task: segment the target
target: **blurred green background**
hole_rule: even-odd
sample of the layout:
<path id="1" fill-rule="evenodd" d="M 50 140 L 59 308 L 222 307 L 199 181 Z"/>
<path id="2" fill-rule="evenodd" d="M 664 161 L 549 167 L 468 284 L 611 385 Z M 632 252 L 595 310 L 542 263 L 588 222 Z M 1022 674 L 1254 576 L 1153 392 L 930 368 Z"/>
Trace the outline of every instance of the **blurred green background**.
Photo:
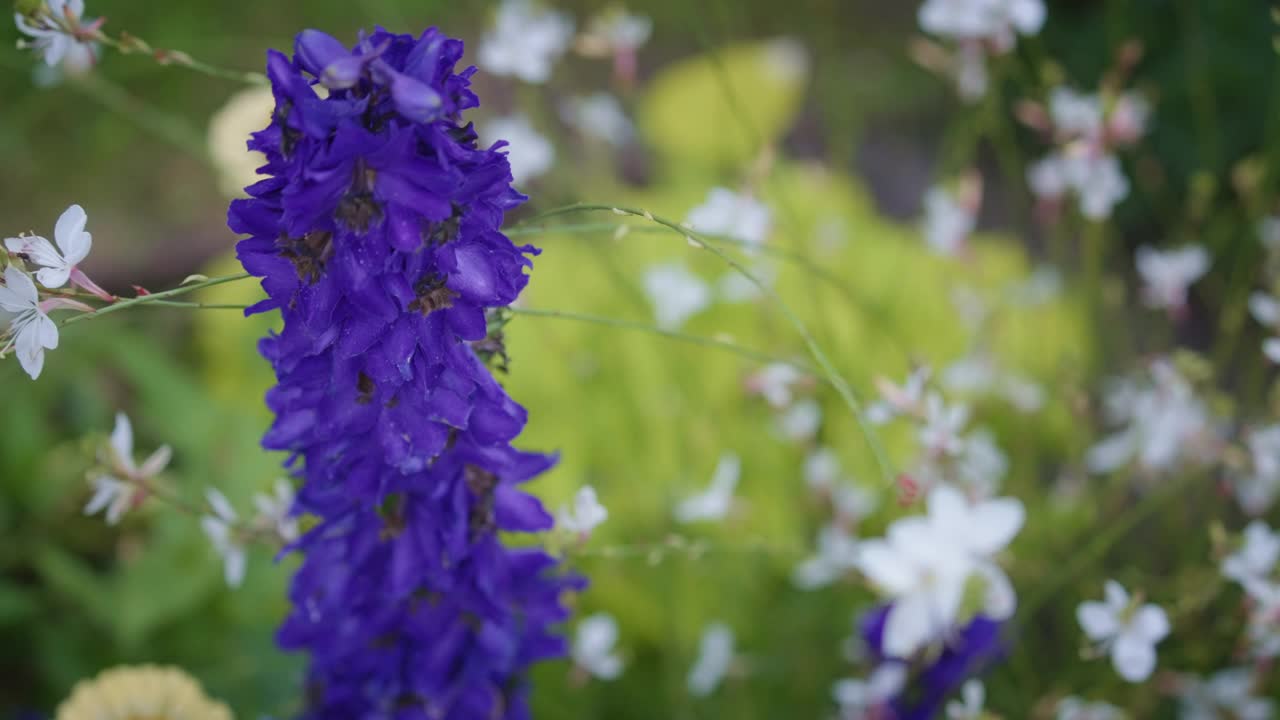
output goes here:
<path id="1" fill-rule="evenodd" d="M 915 6 L 862 0 L 636 2 L 629 9 L 654 18 L 654 36 L 640 52 L 640 83 L 622 102 L 641 127 L 640 141 L 620 151 L 582 140 L 555 119 L 558 97 L 610 88 L 609 63 L 567 56 L 546 88 L 480 76 L 481 118 L 520 107 L 557 146 L 558 168 L 525 189 L 533 199 L 512 220 L 574 201 L 636 206 L 679 220 L 715 186 L 751 185 L 775 213 L 770 244 L 808 260 L 779 263 L 778 289 L 862 396 L 871 397 L 875 376 L 902 379 L 915 360 L 942 366 L 965 355 L 971 339 L 951 303 L 952 290 L 968 284 L 993 297 L 1026 280 L 1050 246 L 1029 223 L 1030 200 L 1018 169 L 1044 149 L 1011 118 L 1015 99 L 1040 99 L 1055 79 L 1092 89 L 1122 43 L 1137 38 L 1147 49 L 1133 82 L 1154 100 L 1154 129 L 1127 161 L 1136 188 L 1109 231 L 1107 303 L 1133 305 L 1122 270 L 1137 243 L 1205 242 L 1227 273 L 1205 281 L 1179 337 L 1201 349 L 1239 334 L 1248 270 L 1261 256 L 1251 230 L 1276 188 L 1278 77 L 1265 4 L 1195 0 L 1050 3 L 1048 26 L 997 69 L 997 93 L 979 111 L 960 107 L 947 84 L 910 63 L 904 48 L 915 31 Z M 641 333 L 546 318 L 516 317 L 509 328 L 510 393 L 531 410 L 524 446 L 563 452 L 562 464 L 534 488 L 553 509 L 590 482 L 612 514 L 591 546 L 663 545 L 671 532 L 708 541 L 708 552 L 574 559 L 594 583 L 576 604 L 616 615 L 628 668 L 620 680 L 576 686 L 565 662 L 540 667 L 535 681 L 538 718 L 820 717 L 831 713 L 830 683 L 863 672 L 842 656 L 842 640 L 875 596 L 852 579 L 821 591 L 799 592 L 789 580 L 830 511 L 807 493 L 801 471 L 806 447 L 778 437 L 769 408 L 743 392 L 743 378 L 761 365 L 730 354 Z M 148 661 L 180 664 L 245 718 L 289 714 L 300 696 L 302 660 L 273 648 L 291 564 L 256 551 L 243 589 L 225 589 L 219 562 L 193 520 L 153 503 L 115 528 L 80 513 L 89 491 L 84 475 L 118 408 L 134 418 L 140 453 L 167 442 L 176 453 L 167 477 L 188 498 L 218 486 L 241 508 L 279 476 L 279 460 L 257 448 L 268 419 L 260 397 L 272 380 L 253 343 L 272 320 L 147 308 L 68 328 L 36 384 L 12 362 L 0 363 L 0 709 L 50 712 L 76 681 L 112 664 Z M 85 206 L 96 245 L 85 269 L 112 292 L 170 287 L 189 274 L 231 272 L 232 236 L 207 147 L 207 121 L 240 86 L 110 51 L 93 75 L 42 88 L 33 83 L 34 59 L 5 41 L 0 48 L 0 211 L 5 233 L 44 231 L 70 202 Z M 1005 491 L 1021 497 L 1035 519 L 1013 546 L 1012 576 L 1023 597 L 1033 596 L 1113 508 L 1058 499 L 1048 489 L 1091 442 L 1085 390 L 1101 371 L 1156 348 L 1148 316 L 1116 315 L 1105 333 L 1071 287 L 1053 304 L 1003 314 L 993 342 L 1001 362 L 1045 384 L 1049 405 L 1031 422 L 998 401 L 978 402 L 977 414 L 1013 460 Z M 175 6 L 90 0 L 87 13 L 162 47 L 177 48 L 216 65 L 256 70 L 269 47 L 288 48 L 300 27 L 318 27 L 346 40 L 373 24 L 412 33 L 430 24 L 473 42 L 490 22 L 488 3 L 364 1 L 240 3 L 195 0 Z M 652 321 L 639 276 L 656 261 L 680 258 L 709 283 L 724 275 L 723 264 L 674 236 L 605 214 L 571 219 L 637 226 L 620 241 L 611 230 L 523 235 L 544 249 L 523 302 L 528 307 Z M 990 679 L 992 707 L 1019 718 L 1045 696 L 1083 691 L 1134 693 L 1134 707 L 1155 708 L 1154 690 L 1124 690 L 1113 676 L 1079 662 L 1073 604 L 1098 593 L 1102 570 L 1072 581 L 1034 614 L 1018 660 Z M 988 198 L 975 260 L 959 266 L 927 253 L 914 218 L 926 187 L 973 164 L 986 170 Z M 804 345 L 771 302 L 714 305 L 683 329 L 782 356 L 804 358 Z M 825 415 L 819 438 L 883 504 L 859 533 L 874 536 L 898 511 L 854 422 L 832 392 L 817 390 Z M 704 486 L 724 450 L 743 457 L 739 506 L 723 524 L 674 527 L 672 504 Z M 703 626 L 714 619 L 732 626 L 742 655 L 733 676 L 710 698 L 690 698 L 684 683 Z M 1180 531 L 1198 516 L 1182 507 L 1140 533 L 1143 540 L 1195 561 L 1208 557 L 1208 535 Z M 1162 649 L 1162 662 L 1211 668 L 1229 653 L 1229 636 L 1207 623 L 1199 640 Z M 806 72 L 786 78 L 767 70 L 778 37 L 803 47 Z M 1125 543 L 1107 564 L 1152 568 L 1152 549 Z M 1154 595 L 1202 583 L 1185 573 L 1145 582 Z M 886 432 L 895 462 L 911 458 L 911 436 Z M 242 282 L 206 297 L 250 301 L 255 288 Z M 556 2 L 583 22 L 597 4 Z M 1250 183 L 1234 182 L 1244 161 L 1263 169 Z M 1226 508 L 1206 484 L 1194 499 Z"/>

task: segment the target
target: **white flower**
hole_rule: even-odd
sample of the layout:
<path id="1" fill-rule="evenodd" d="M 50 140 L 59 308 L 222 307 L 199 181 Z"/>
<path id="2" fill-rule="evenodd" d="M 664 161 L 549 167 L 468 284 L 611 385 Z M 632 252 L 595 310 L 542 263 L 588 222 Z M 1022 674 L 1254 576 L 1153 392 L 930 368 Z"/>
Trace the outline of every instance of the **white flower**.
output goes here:
<path id="1" fill-rule="evenodd" d="M 905 687 L 907 676 L 907 667 L 900 663 L 885 663 L 876 668 L 867 680 L 842 679 L 833 686 L 832 693 L 834 699 L 840 708 L 842 718 L 858 720 L 868 717 L 868 713 L 886 704 Z"/>
<path id="2" fill-rule="evenodd" d="M 718 284 L 720 296 L 724 301 L 732 303 L 742 303 L 758 300 L 765 296 L 766 292 L 760 285 L 770 289 L 775 285 L 777 277 L 777 269 L 775 264 L 763 258 L 755 258 L 748 269 L 751 277 L 735 269 L 727 271 L 723 274 Z"/>
<path id="3" fill-rule="evenodd" d="M 985 582 L 984 613 L 999 620 L 1011 616 L 1016 602 L 1010 583 L 990 559 L 1004 548 L 1021 527 L 1025 515 L 1020 503 L 1012 499 L 991 500 L 971 506 L 956 489 L 941 484 L 929 492 L 927 517 L 907 517 L 890 525 L 886 539 L 864 541 L 858 563 L 865 576 L 893 600 L 885 623 L 884 650 L 889 657 L 908 657 L 924 646 L 939 639 L 957 624 L 965 589 L 971 578 Z"/>
<path id="4" fill-rule="evenodd" d="M 866 411 L 867 419 L 874 424 L 883 424 L 900 415 L 921 415 L 925 412 L 924 405 L 925 390 L 930 373 L 929 367 L 917 367 L 910 373 L 901 387 L 884 378 L 876 378 L 876 386 L 882 399 L 868 406 Z"/>
<path id="5" fill-rule="evenodd" d="M 963 40 L 989 40 L 1002 50 L 1012 47 L 1014 33 L 1032 35 L 1038 33 L 1045 20 L 1046 12 L 1043 0 L 927 0 L 918 11 L 918 20 L 922 30 L 935 35 Z"/>
<path id="6" fill-rule="evenodd" d="M 959 483 L 977 497 L 989 497 L 998 489 L 1009 468 L 1008 459 L 995 441 L 994 435 L 984 429 L 978 429 L 966 436 L 963 443 L 963 450 L 955 462 L 956 478 Z"/>
<path id="7" fill-rule="evenodd" d="M 30 277 L 11 264 L 4 270 L 5 285 L 0 288 L 0 309 L 13 314 L 4 335 L 9 339 L 0 348 L 0 358 L 14 348 L 21 366 L 33 380 L 39 378 L 44 362 L 44 350 L 57 349 L 59 336 L 57 327 L 42 308 L 36 286 Z"/>
<path id="8" fill-rule="evenodd" d="M 140 466 L 136 464 L 133 452 L 133 433 L 130 420 L 123 412 L 117 412 L 115 423 L 105 454 L 99 457 L 108 470 L 92 475 L 90 481 L 94 488 L 94 493 L 84 508 L 84 515 L 92 515 L 105 509 L 107 523 L 115 526 L 143 491 L 147 483 L 166 468 L 173 455 L 168 445 L 160 446 Z"/>
<path id="9" fill-rule="evenodd" d="M 1076 696 L 1068 696 L 1059 701 L 1056 708 L 1055 720 L 1122 720 L 1124 714 L 1120 709 L 1108 703 L 1100 701 L 1088 702 Z"/>
<path id="10" fill-rule="evenodd" d="M 592 18 L 584 35 L 579 38 L 579 51 L 590 57 L 596 57 L 623 52 L 633 52 L 645 44 L 651 35 L 653 23 L 651 19 L 645 16 L 631 14 L 619 8 L 612 8 Z"/>
<path id="11" fill-rule="evenodd" d="M 836 485 L 830 491 L 830 499 L 838 519 L 849 523 L 854 523 L 870 515 L 878 504 L 877 496 L 863 487 L 850 481 Z"/>
<path id="12" fill-rule="evenodd" d="M 1189 384 L 1167 360 L 1159 360 L 1151 364 L 1151 384 L 1124 382 L 1111 385 L 1106 405 L 1109 418 L 1113 423 L 1127 423 L 1123 429 L 1094 445 L 1087 453 L 1086 466 L 1095 474 L 1109 473 L 1136 458 L 1140 468 L 1148 472 L 1158 472 L 1171 469 L 1184 459 L 1202 459 L 1197 453 L 1200 438 L 1209 430 L 1209 413 Z"/>
<path id="13" fill-rule="evenodd" d="M 595 528 L 606 520 L 608 516 L 608 511 L 598 500 L 596 491 L 592 486 L 586 485 L 579 489 L 574 497 L 572 507 L 568 508 L 562 506 L 558 514 L 558 524 L 569 532 L 581 535 L 589 535 Z"/>
<path id="14" fill-rule="evenodd" d="M 87 215 L 80 205 L 72 204 L 59 218 L 55 227 L 55 239 L 60 252 L 47 239 L 35 235 L 5 239 L 5 246 L 12 253 L 28 257 L 32 263 L 41 267 L 36 273 L 36 277 L 43 286 L 52 289 L 60 288 L 67 283 L 76 267 L 90 252 L 92 241 L 90 233 L 86 232 Z"/>
<path id="15" fill-rule="evenodd" d="M 1275 569 L 1280 556 L 1280 533 L 1273 532 L 1269 526 L 1260 520 L 1254 520 L 1246 528 L 1243 534 L 1243 543 L 1239 549 L 1223 559 L 1221 570 L 1223 575 L 1247 587 L 1252 583 L 1266 581 Z"/>
<path id="16" fill-rule="evenodd" d="M 33 39 L 29 44 L 41 54 L 48 67 L 61 67 L 72 72 L 82 72 L 92 67 L 96 55 L 92 43 L 81 42 L 73 32 L 83 24 L 84 0 L 45 0 L 44 7 L 40 9 L 40 15 L 29 18 L 20 13 L 15 13 L 15 23 L 20 31 Z"/>
<path id="17" fill-rule="evenodd" d="M 682 500 L 675 509 L 676 519 L 682 523 L 719 520 L 727 516 L 732 506 L 734 491 L 739 481 L 741 469 L 741 462 L 738 456 L 730 451 L 722 454 L 713 473 L 709 487 L 702 492 Z"/>
<path id="18" fill-rule="evenodd" d="M 1208 271 L 1210 263 L 1209 253 L 1202 246 L 1192 245 L 1174 250 L 1160 251 L 1144 245 L 1136 250 L 1136 267 L 1145 284 L 1143 291 L 1144 300 L 1148 307 L 1159 309 L 1178 310 L 1186 305 L 1188 288 Z"/>
<path id="19" fill-rule="evenodd" d="M 1255 659 L 1264 660 L 1280 657 L 1280 583 L 1253 581 L 1246 588 L 1253 603 L 1250 609 L 1247 625 L 1247 636 L 1250 642 L 1250 652 Z"/>
<path id="20" fill-rule="evenodd" d="M 1008 498 L 970 504 L 958 490 L 941 484 L 928 493 L 928 515 L 902 519 L 890 526 L 887 541 L 864 541 L 859 565 L 870 580 L 895 598 L 885 625 L 885 654 L 903 658 L 947 633 L 959 620 L 960 604 L 967 586 L 973 579 L 980 582 L 984 590 L 982 613 L 996 619 L 1010 618 L 1016 606 L 1016 596 L 1008 579 L 992 559 L 1004 549 L 1021 528 L 1026 513 L 1019 501 Z"/>
<path id="21" fill-rule="evenodd" d="M 1064 150 L 1048 156 L 1030 166 L 1027 173 L 1028 184 L 1035 196 L 1054 202 L 1070 191 L 1074 191 L 1078 197 L 1081 213 L 1090 220 L 1108 219 L 1114 207 L 1128 195 L 1129 184 L 1116 157 L 1108 153 L 1093 151 L 1078 143 L 1067 146 Z"/>
<path id="22" fill-rule="evenodd" d="M 740 194 L 722 187 L 715 187 L 710 190 L 704 203 L 690 211 L 685 221 L 693 230 L 703 234 L 723 236 L 743 243 L 751 247 L 758 247 L 765 242 L 771 227 L 771 212 L 767 206 L 747 194 Z"/>
<path id="23" fill-rule="evenodd" d="M 623 146 L 632 139 L 636 130 L 616 97 L 606 92 L 599 92 L 584 96 L 575 96 L 567 99 L 560 105 L 560 115 L 564 122 L 586 136 L 600 140 L 616 146 Z"/>
<path id="24" fill-rule="evenodd" d="M 295 494 L 293 485 L 288 480 L 279 479 L 274 486 L 272 494 L 262 493 L 255 494 L 253 501 L 257 511 L 256 524 L 269 528 L 284 542 L 292 542 L 299 537 L 299 528 L 297 518 L 292 515 Z"/>
<path id="25" fill-rule="evenodd" d="M 977 208 L 976 204 L 941 187 L 932 187 L 924 197 L 925 223 L 925 240 L 930 250 L 944 256 L 953 257 L 962 253 L 967 246 L 968 238 L 975 228 Z"/>
<path id="26" fill-rule="evenodd" d="M 725 623 L 715 622 L 708 625 L 701 636 L 699 647 L 699 654 L 687 677 L 688 692 L 697 697 L 705 697 L 714 692 L 729 671 L 734 655 L 734 633 Z"/>
<path id="27" fill-rule="evenodd" d="M 484 123 L 479 130 L 479 135 L 488 142 L 506 141 L 507 145 L 503 150 L 507 156 L 511 167 L 513 184 L 520 186 L 546 173 L 554 165 L 555 151 L 551 142 L 537 132 L 523 114 L 505 117 L 493 118 Z"/>
<path id="28" fill-rule="evenodd" d="M 813 437 L 821 426 L 822 416 L 821 407 L 817 401 L 807 398 L 793 404 L 778 416 L 777 420 L 779 429 L 783 436 L 793 441 L 803 441 Z"/>
<path id="29" fill-rule="evenodd" d="M 1057 87 L 1050 92 L 1049 111 L 1055 129 L 1060 135 L 1071 138 L 1096 138 L 1102 132 L 1104 121 L 1103 102 L 1097 94 L 1086 95 L 1068 87 Z"/>
<path id="30" fill-rule="evenodd" d="M 953 73 L 958 94 L 962 100 L 973 103 L 985 96 L 989 85 L 989 76 L 987 68 L 987 54 L 981 43 L 964 43 L 958 48 L 953 67 Z"/>
<path id="31" fill-rule="evenodd" d="M 243 539 L 237 535 L 238 516 L 224 495 L 216 488 L 207 488 L 205 497 L 214 513 L 201 516 L 201 526 L 213 545 L 215 550 L 223 559 L 225 580 L 229 587 L 239 587 L 242 583 L 245 575 L 247 558 Z"/>
<path id="32" fill-rule="evenodd" d="M 947 716 L 948 720 L 980 720 L 983 716 L 983 708 L 985 701 L 985 689 L 980 680 L 972 679 L 964 683 L 961 692 L 961 701 L 950 701 L 946 707 Z"/>
<path id="33" fill-rule="evenodd" d="M 544 84 L 550 77 L 553 64 L 567 49 L 574 32 L 574 23 L 570 17 L 557 12 L 540 10 L 529 0 L 504 0 L 498 9 L 494 28 L 482 37 L 478 58 L 478 65 L 486 71 L 501 76 L 514 76 L 528 83 Z"/>
<path id="34" fill-rule="evenodd" d="M 1180 694 L 1180 720 L 1216 720 L 1228 718 L 1232 720 L 1271 720 L 1274 716 L 1274 702 L 1254 696 L 1255 680 L 1252 669 L 1240 667 L 1220 671 L 1211 676 L 1207 681 L 1196 678 L 1186 678 Z"/>
<path id="35" fill-rule="evenodd" d="M 803 475 L 808 486 L 815 490 L 830 490 L 840 478 L 841 474 L 840 462 L 834 451 L 827 447 L 818 447 L 807 455 L 804 462 Z"/>
<path id="36" fill-rule="evenodd" d="M 817 543 L 817 552 L 798 565 L 793 572 L 792 581 L 801 590 L 812 590 L 830 585 L 848 572 L 858 568 L 858 544 L 855 538 L 842 528 L 836 525 L 827 525 L 819 533 Z"/>
<path id="37" fill-rule="evenodd" d="M 1103 646 L 1110 654 L 1114 668 L 1124 680 L 1135 683 L 1144 681 L 1153 673 L 1157 660 L 1155 646 L 1169 634 L 1170 626 L 1165 610 L 1153 604 L 1135 605 L 1123 587 L 1112 579 L 1105 584 L 1105 600 L 1101 602 L 1087 601 L 1078 606 L 1076 614 L 1081 627 L 1090 640 Z"/>
<path id="38" fill-rule="evenodd" d="M 1246 441 L 1251 457 L 1251 470 L 1235 478 L 1234 487 L 1237 500 L 1243 510 L 1252 515 L 1261 514 L 1271 507 L 1280 491 L 1280 423 L 1249 431 Z"/>
<path id="39" fill-rule="evenodd" d="M 1268 294 L 1260 292 L 1250 294 L 1248 305 L 1251 314 L 1257 321 L 1275 332 L 1280 331 L 1280 301 Z M 1280 363 L 1280 338 L 1272 337 L 1263 342 L 1263 354 L 1274 363 Z"/>
<path id="40" fill-rule="evenodd" d="M 611 680 L 617 678 L 623 670 L 623 659 L 614 651 L 618 636 L 618 627 L 614 618 L 606 613 L 598 613 L 583 619 L 578 625 L 571 652 L 574 662 L 595 677 L 605 680 Z"/>
<path id="41" fill-rule="evenodd" d="M 746 387 L 750 392 L 759 394 L 772 406 L 779 409 L 789 406 L 794 399 L 794 389 L 808 381 L 808 377 L 794 365 L 779 362 L 768 364 L 747 378 Z"/>
<path id="42" fill-rule="evenodd" d="M 691 317 L 705 309 L 711 304 L 712 292 L 705 282 L 682 264 L 670 263 L 652 266 L 645 272 L 643 281 L 646 292 L 654 306 L 656 324 L 664 330 L 677 330 Z"/>
<path id="43" fill-rule="evenodd" d="M 957 393 L 974 394 L 996 393 L 1006 399 L 1020 411 L 1029 413 L 1037 411 L 1043 406 L 1044 396 L 1042 388 L 1035 382 L 1022 376 L 1003 371 L 989 353 L 983 350 L 976 350 L 956 361 L 942 371 L 940 379 L 947 389 Z"/>
<path id="44" fill-rule="evenodd" d="M 919 431 L 919 439 L 928 454 L 936 456 L 944 455 L 955 456 L 963 452 L 964 442 L 961 434 L 969 419 L 969 407 L 964 404 L 947 405 L 937 393 L 930 393 L 925 399 L 925 422 Z"/>

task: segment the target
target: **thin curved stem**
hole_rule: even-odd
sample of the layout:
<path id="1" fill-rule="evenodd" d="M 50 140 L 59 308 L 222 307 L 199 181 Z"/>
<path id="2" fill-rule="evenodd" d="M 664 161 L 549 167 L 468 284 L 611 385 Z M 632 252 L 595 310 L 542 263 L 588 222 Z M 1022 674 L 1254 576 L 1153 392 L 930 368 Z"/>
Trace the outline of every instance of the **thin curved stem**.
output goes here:
<path id="1" fill-rule="evenodd" d="M 851 411 L 875 459 L 884 482 L 891 485 L 895 480 L 895 475 L 883 445 L 866 417 L 861 405 L 848 384 L 839 374 L 830 360 L 804 324 L 774 290 L 739 263 L 706 239 L 702 234 L 668 219 L 653 214 L 646 210 L 619 206 L 580 203 L 546 211 L 520 225 L 528 224 L 558 216 L 583 212 L 611 212 L 615 214 L 642 218 L 667 228 L 686 238 L 694 245 L 710 252 L 744 277 L 776 304 L 779 310 L 802 338 L 809 352 L 817 362 L 821 371 Z"/>
<path id="2" fill-rule="evenodd" d="M 583 314 L 563 311 L 512 307 L 508 310 L 514 315 L 560 319 L 580 322 L 627 330 L 645 332 L 690 344 L 720 349 L 757 362 L 774 363 L 784 363 L 810 374 L 817 374 L 812 367 L 805 363 L 745 347 L 726 340 L 693 335 L 663 329 L 648 323 L 608 317 Z"/>
<path id="3" fill-rule="evenodd" d="M 91 312 L 70 316 L 59 321 L 58 326 L 64 326 L 130 308 L 151 304 L 162 305 L 170 298 L 182 295 L 202 289 L 251 277 L 247 272 L 233 275 L 217 277 L 185 285 L 169 290 L 117 301 L 116 303 L 99 308 Z"/>

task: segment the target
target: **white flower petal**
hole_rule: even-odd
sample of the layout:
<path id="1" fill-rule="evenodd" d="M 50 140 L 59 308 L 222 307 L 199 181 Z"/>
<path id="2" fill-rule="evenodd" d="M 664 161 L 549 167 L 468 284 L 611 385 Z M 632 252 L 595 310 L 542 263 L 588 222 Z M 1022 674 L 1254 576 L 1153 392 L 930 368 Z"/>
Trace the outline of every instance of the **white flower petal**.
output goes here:
<path id="1" fill-rule="evenodd" d="M 88 216 L 79 204 L 73 204 L 60 216 L 55 226 L 55 239 L 64 257 L 66 266 L 74 266 L 84 259 L 88 254 L 91 248 L 91 235 L 85 231 Z"/>
<path id="2" fill-rule="evenodd" d="M 1119 631 L 1120 627 L 1119 619 L 1113 610 L 1104 603 L 1089 601 L 1080 604 L 1076 609 L 1077 620 L 1090 640 L 1099 641 L 1112 637 Z"/>
<path id="3" fill-rule="evenodd" d="M 36 309 L 39 301 L 37 289 L 29 276 L 11 264 L 4 270 L 5 285 L 0 288 L 0 308 L 15 313 Z"/>
<path id="4" fill-rule="evenodd" d="M 114 455 L 114 463 L 120 467 L 129 470 L 131 475 L 135 469 L 133 454 L 133 432 L 130 420 L 124 412 L 117 412 L 114 427 L 110 438 L 109 445 Z"/>
<path id="5" fill-rule="evenodd" d="M 884 652 L 887 656 L 897 658 L 908 658 L 933 639 L 935 627 L 931 613 L 931 604 L 927 595 L 917 593 L 901 598 L 890 607 L 883 635 Z"/>
<path id="6" fill-rule="evenodd" d="M 1111 654 L 1113 665 L 1120 676 L 1126 680 L 1135 683 L 1145 681 L 1152 673 L 1156 665 L 1156 652 L 1153 644 L 1139 637 L 1123 632 L 1115 641 L 1111 649 Z"/>
<path id="7" fill-rule="evenodd" d="M 1128 625 L 1128 632 L 1145 641 L 1153 644 L 1165 638 L 1171 630 L 1167 615 L 1163 609 L 1155 605 L 1147 604 L 1139 608 L 1134 614 Z"/>

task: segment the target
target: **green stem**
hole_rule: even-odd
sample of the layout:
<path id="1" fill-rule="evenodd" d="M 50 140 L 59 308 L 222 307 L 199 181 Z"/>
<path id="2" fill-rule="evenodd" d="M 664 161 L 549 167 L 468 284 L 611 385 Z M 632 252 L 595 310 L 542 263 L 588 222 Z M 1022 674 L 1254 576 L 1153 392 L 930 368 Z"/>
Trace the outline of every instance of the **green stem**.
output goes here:
<path id="1" fill-rule="evenodd" d="M 814 374 L 814 368 L 804 363 L 745 347 L 726 340 L 693 335 L 663 329 L 647 323 L 622 319 L 563 311 L 511 307 L 510 312 L 515 315 L 570 320 L 620 329 L 644 332 L 690 344 L 720 349 L 757 362 L 788 364 L 807 373 Z"/>
<path id="2" fill-rule="evenodd" d="M 130 308 L 150 304 L 162 304 L 169 298 L 175 297 L 206 288 L 251 277 L 247 272 L 234 275 L 217 277 L 169 290 L 117 301 L 116 303 L 97 309 L 92 312 L 78 314 L 62 319 L 57 325 L 63 326 Z"/>
<path id="3" fill-rule="evenodd" d="M 709 242 L 699 233 L 668 219 L 654 215 L 646 210 L 609 205 L 591 204 L 576 204 L 550 210 L 531 218 L 530 223 L 562 215 L 583 212 L 608 212 L 642 218 L 668 228 L 684 237 L 697 246 L 710 252 L 748 280 L 775 303 L 780 311 L 801 337 L 824 375 L 849 408 L 874 456 L 883 480 L 887 484 L 895 483 L 895 475 L 885 450 L 848 383 L 838 373 L 829 358 L 815 340 L 805 325 L 774 290 L 748 270 L 717 247 Z"/>
<path id="4" fill-rule="evenodd" d="M 253 85 L 268 85 L 270 80 L 260 72 L 234 70 L 220 67 L 194 58 L 185 52 L 154 48 L 143 39 L 124 33 L 118 38 L 98 32 L 93 35 L 93 40 L 116 50 L 124 55 L 145 54 L 162 66 L 178 65 L 207 76 Z"/>

